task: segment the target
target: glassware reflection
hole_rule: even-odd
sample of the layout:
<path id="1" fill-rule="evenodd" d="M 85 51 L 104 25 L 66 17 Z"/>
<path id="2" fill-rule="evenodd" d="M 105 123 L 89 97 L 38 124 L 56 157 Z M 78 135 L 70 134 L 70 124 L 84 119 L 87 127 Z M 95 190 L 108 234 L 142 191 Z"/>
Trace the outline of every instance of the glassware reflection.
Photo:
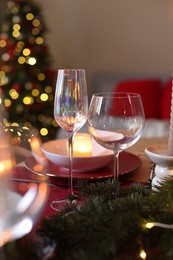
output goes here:
<path id="1" fill-rule="evenodd" d="M 33 226 L 38 218 L 44 207 L 46 202 L 49 190 L 48 187 L 47 176 L 43 174 L 37 175 L 32 173 L 28 177 L 28 182 L 17 182 L 16 174 L 19 167 L 24 167 L 23 162 L 27 157 L 34 154 L 37 159 L 38 166 L 43 169 L 46 162 L 41 152 L 40 138 L 36 129 L 32 129 L 24 126 L 1 126 L 0 131 L 0 247 L 10 241 L 20 238 L 30 232 Z"/>

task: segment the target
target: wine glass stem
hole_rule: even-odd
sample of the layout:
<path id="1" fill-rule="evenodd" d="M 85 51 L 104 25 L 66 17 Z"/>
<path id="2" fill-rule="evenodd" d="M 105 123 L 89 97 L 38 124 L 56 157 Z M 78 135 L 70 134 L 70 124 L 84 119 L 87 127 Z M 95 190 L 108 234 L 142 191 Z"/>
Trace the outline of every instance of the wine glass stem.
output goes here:
<path id="1" fill-rule="evenodd" d="M 115 180 L 118 179 L 119 173 L 119 153 L 121 152 L 117 151 L 115 152 L 114 153 L 114 178 Z"/>
<path id="2" fill-rule="evenodd" d="M 68 139 L 69 151 L 69 190 L 71 195 L 73 195 L 73 135 Z"/>

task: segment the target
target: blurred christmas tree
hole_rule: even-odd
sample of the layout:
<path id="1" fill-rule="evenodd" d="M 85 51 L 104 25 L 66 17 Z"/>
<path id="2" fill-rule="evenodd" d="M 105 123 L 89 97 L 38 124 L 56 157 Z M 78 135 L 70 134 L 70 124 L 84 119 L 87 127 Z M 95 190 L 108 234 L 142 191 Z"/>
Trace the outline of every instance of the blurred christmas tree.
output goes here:
<path id="1" fill-rule="evenodd" d="M 55 75 L 51 72 L 50 67 L 51 61 L 47 47 L 45 43 L 44 36 L 46 29 L 40 9 L 40 7 L 31 0 L 9 0 L 7 3 L 7 11 L 0 35 L 0 89 L 4 98 L 3 100 L 5 107 L 6 118 L 10 124 L 24 124 L 28 126 L 32 125 L 39 129 L 43 140 L 54 139 L 57 128 L 57 126 L 53 116 L 53 98 L 55 82 Z"/>

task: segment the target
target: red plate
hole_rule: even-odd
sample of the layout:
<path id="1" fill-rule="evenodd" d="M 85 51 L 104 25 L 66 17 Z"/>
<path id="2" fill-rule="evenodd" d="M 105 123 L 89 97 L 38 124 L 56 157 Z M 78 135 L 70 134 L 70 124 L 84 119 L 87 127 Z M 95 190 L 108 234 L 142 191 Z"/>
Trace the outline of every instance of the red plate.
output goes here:
<path id="1" fill-rule="evenodd" d="M 124 151 L 120 153 L 119 162 L 120 160 L 120 175 L 126 174 L 136 169 L 141 166 L 141 159 L 137 156 L 131 153 Z M 101 169 L 88 172 L 73 172 L 73 176 L 74 180 L 76 179 L 97 180 L 113 177 L 113 164 L 112 164 L 108 167 L 106 167 Z M 44 169 L 43 168 L 44 174 L 45 173 L 52 178 L 62 180 L 68 179 L 69 178 L 68 169 L 63 168 L 50 162 L 49 161 L 48 167 Z M 31 171 L 37 174 L 41 173 L 37 171 L 37 161 L 33 158 L 35 157 L 29 157 L 25 162 L 26 167 Z"/>

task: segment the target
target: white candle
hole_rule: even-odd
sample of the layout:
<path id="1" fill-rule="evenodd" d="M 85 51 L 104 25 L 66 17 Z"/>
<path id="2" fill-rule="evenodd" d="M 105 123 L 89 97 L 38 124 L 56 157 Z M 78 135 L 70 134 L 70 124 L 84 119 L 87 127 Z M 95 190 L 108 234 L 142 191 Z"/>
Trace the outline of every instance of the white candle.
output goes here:
<path id="1" fill-rule="evenodd" d="M 173 79 L 172 81 L 172 87 L 171 102 L 171 106 L 170 121 L 170 127 L 169 131 L 168 146 L 168 154 L 169 156 L 173 156 Z"/>
<path id="2" fill-rule="evenodd" d="M 78 133 L 74 136 L 74 140 L 73 153 L 74 157 L 91 157 L 92 155 L 92 144 L 91 139 L 89 134 L 85 133 Z"/>

